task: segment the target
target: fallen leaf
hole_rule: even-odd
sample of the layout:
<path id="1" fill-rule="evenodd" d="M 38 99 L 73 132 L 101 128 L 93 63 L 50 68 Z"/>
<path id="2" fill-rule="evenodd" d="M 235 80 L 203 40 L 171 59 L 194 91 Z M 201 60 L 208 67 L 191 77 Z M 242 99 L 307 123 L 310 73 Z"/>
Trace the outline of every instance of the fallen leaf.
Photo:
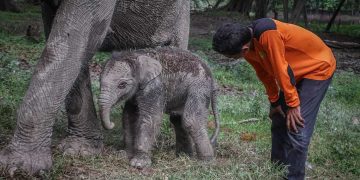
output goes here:
<path id="1" fill-rule="evenodd" d="M 251 141 L 255 141 L 256 139 L 256 134 L 255 133 L 251 133 L 245 132 L 246 133 L 241 133 L 240 138 L 242 141 L 247 141 L 247 142 Z"/>
<path id="2" fill-rule="evenodd" d="M 216 125 L 215 127 L 215 122 L 213 121 L 208 121 L 207 126 L 209 127 L 207 128 L 214 129 L 215 129 Z"/>
<path id="3" fill-rule="evenodd" d="M 359 125 L 360 123 L 360 121 L 358 117 L 352 117 L 352 124 L 355 125 Z"/>
<path id="4" fill-rule="evenodd" d="M 27 60 L 23 58 L 19 58 L 21 59 L 18 59 L 19 64 L 19 68 L 23 70 L 26 70 L 30 68 L 31 67 Z"/>

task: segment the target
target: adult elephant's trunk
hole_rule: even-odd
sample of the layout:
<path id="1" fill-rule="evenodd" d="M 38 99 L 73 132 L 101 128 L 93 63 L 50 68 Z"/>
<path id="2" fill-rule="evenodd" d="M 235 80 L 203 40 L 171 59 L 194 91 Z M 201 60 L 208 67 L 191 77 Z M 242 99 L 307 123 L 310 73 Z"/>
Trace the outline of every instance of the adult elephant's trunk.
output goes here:
<path id="1" fill-rule="evenodd" d="M 100 110 L 100 114 L 102 122 L 102 124 L 104 128 L 110 130 L 108 129 L 113 129 L 115 125 L 114 124 L 114 123 L 110 121 L 110 118 L 111 106 L 105 106 L 107 107 L 101 106 Z"/>

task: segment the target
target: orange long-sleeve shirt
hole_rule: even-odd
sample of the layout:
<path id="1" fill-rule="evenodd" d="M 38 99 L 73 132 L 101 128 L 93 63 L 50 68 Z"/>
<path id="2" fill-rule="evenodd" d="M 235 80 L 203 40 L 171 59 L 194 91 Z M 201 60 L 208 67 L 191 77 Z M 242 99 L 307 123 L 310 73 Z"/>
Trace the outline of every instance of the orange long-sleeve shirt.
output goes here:
<path id="1" fill-rule="evenodd" d="M 304 78 L 316 80 L 325 80 L 331 77 L 335 70 L 336 66 L 336 61 L 330 48 L 326 46 L 320 38 L 311 32 L 298 26 L 267 18 L 255 20 L 252 26 L 254 38 L 251 40 L 252 44 L 249 51 L 245 54 L 244 58 L 253 66 L 259 79 L 263 82 L 270 102 L 275 102 L 278 100 L 279 88 L 284 92 L 285 100 L 288 106 L 292 107 L 296 107 L 300 105 L 300 101 L 298 95 L 295 84 Z"/>

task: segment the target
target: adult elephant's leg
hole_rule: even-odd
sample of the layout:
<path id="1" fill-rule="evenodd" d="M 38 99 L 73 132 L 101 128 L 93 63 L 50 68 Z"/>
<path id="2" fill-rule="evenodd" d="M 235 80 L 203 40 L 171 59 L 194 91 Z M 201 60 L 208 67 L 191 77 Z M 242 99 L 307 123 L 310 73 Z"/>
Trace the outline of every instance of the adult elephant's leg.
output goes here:
<path id="1" fill-rule="evenodd" d="M 182 121 L 182 116 L 180 115 L 170 115 L 170 120 L 172 124 L 173 124 L 175 128 L 176 138 L 176 154 L 178 155 L 182 153 L 184 153 L 190 156 L 194 155 L 193 154 L 191 137 L 190 137 L 188 132 L 183 128 Z"/>
<path id="2" fill-rule="evenodd" d="M 49 169 L 52 164 L 50 145 L 54 118 L 63 101 L 73 85 L 82 67 L 92 56 L 104 38 L 112 15 L 115 4 L 115 0 L 110 1 L 101 1 L 63 0 L 58 10 L 45 48 L 38 63 L 23 101 L 18 111 L 17 118 L 17 126 L 13 137 L 9 145 L 0 152 L 0 165 L 7 168 L 11 171 L 20 168 L 34 174 L 41 169 Z"/>
<path id="3" fill-rule="evenodd" d="M 88 66 L 83 66 L 83 67 L 69 94 L 67 96 L 65 101 L 67 116 L 68 114 L 68 137 L 63 140 L 59 145 L 59 149 L 68 155 L 87 155 L 98 154 L 101 152 L 103 145 L 103 139 L 100 122 L 97 117 L 92 95 L 91 86 L 90 75 Z"/>
<path id="4" fill-rule="evenodd" d="M 203 91 L 200 89 L 198 89 L 188 95 L 184 110 L 183 126 L 187 131 L 191 137 L 194 142 L 198 158 L 202 160 L 210 160 L 214 158 L 214 153 L 213 148 L 210 142 L 207 131 L 207 116 L 208 118 L 207 100 L 205 95 L 197 93 Z"/>
<path id="5" fill-rule="evenodd" d="M 190 24 L 190 0 L 179 0 L 177 1 L 178 5 L 178 18 L 176 21 L 174 28 L 174 40 L 172 43 L 172 45 L 178 47 L 182 49 L 187 49 L 188 47 L 189 34 Z"/>
<path id="6" fill-rule="evenodd" d="M 102 141 L 102 136 L 99 123 L 96 117 L 96 113 L 91 90 L 91 83 L 88 68 L 84 66 L 77 79 L 71 91 L 66 98 L 66 109 L 69 121 L 68 127 L 69 131 L 68 137 L 60 143 L 59 148 L 64 154 L 77 155 L 84 155 L 99 154 L 103 146 Z M 44 28 L 46 40 L 49 36 L 54 18 L 55 18 L 56 12 L 61 2 L 57 0 L 49 0 L 41 3 Z"/>

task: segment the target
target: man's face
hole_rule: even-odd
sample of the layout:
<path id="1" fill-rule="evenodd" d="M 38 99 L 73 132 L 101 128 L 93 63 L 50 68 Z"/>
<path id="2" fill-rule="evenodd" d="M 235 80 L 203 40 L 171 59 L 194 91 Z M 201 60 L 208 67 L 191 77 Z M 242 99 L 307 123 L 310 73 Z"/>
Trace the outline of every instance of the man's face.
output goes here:
<path id="1" fill-rule="evenodd" d="M 243 57 L 242 52 L 235 54 L 228 55 L 230 54 L 222 54 L 225 56 L 229 58 L 238 59 L 242 57 Z"/>
<path id="2" fill-rule="evenodd" d="M 229 58 L 232 58 L 237 59 L 241 58 L 245 56 L 249 49 L 249 43 L 247 44 L 245 44 L 242 48 L 241 52 L 234 54 L 222 54 L 225 56 Z"/>

